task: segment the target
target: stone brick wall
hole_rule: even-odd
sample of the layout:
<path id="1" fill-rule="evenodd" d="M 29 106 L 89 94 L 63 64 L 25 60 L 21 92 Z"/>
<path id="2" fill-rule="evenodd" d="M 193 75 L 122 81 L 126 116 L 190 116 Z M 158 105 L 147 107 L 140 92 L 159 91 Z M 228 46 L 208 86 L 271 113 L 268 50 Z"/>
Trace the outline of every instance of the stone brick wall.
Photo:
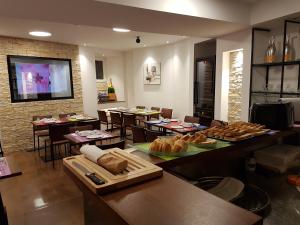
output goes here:
<path id="1" fill-rule="evenodd" d="M 241 60 L 242 54 L 243 54 L 242 50 L 240 51 L 230 52 L 230 66 L 229 81 L 228 108 L 228 122 L 240 121 L 241 120 L 242 100 L 242 88 L 243 66 L 243 60 Z"/>
<path id="2" fill-rule="evenodd" d="M 70 112 L 82 113 L 83 109 L 80 70 L 78 46 L 41 41 L 6 37 L 0 37 L 0 103 L 0 124 L 1 138 L 4 152 L 8 152 L 28 149 L 33 147 L 33 140 L 31 120 L 33 115 L 39 115 L 50 114 L 56 117 L 59 113 Z M 7 64 L 7 55 L 37 56 L 42 57 L 67 58 L 72 60 L 72 69 L 74 93 L 74 99 L 33 102 L 15 103 L 11 103 L 9 84 L 9 78 Z"/>

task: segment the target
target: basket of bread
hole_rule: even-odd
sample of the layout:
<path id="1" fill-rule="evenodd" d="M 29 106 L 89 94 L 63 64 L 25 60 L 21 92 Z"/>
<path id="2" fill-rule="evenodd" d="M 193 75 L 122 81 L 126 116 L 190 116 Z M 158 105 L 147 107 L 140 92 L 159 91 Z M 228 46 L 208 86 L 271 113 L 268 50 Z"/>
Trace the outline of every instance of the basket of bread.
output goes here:
<path id="1" fill-rule="evenodd" d="M 263 135 L 269 131 L 269 129 L 265 129 L 265 126 L 263 125 L 253 123 L 243 122 L 236 122 L 231 124 L 222 126 L 215 126 L 210 128 L 203 131 L 201 131 L 201 133 L 209 137 L 220 139 L 233 142 L 245 140 L 251 138 L 255 136 Z"/>
<path id="2" fill-rule="evenodd" d="M 212 139 L 208 139 L 205 135 L 200 132 L 198 132 L 190 136 L 189 134 L 183 136 L 181 135 L 172 136 L 168 137 L 160 137 L 155 140 L 150 144 L 149 149 L 150 153 L 154 155 L 180 156 L 190 155 L 189 154 L 190 145 L 195 145 L 199 147 L 213 147 L 216 145 L 217 141 Z"/>

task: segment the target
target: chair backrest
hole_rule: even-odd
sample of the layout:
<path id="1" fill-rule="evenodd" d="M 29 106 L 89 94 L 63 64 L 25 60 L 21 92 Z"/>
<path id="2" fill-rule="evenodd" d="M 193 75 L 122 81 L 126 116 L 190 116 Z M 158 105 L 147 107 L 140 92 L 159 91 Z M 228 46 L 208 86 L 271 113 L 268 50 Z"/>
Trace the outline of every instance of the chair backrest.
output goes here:
<path id="1" fill-rule="evenodd" d="M 158 111 L 160 111 L 160 107 L 151 107 L 151 110 Z"/>
<path id="2" fill-rule="evenodd" d="M 35 115 L 33 116 L 32 117 L 32 121 L 35 121 L 39 119 L 39 120 L 47 118 L 52 118 L 52 115 Z"/>
<path id="3" fill-rule="evenodd" d="M 78 122 L 78 126 L 82 126 L 91 125 L 92 127 L 92 129 L 99 130 L 100 130 L 100 121 L 98 120 L 88 120 L 84 121 L 80 121 Z"/>
<path id="4" fill-rule="evenodd" d="M 111 119 L 111 123 L 113 124 L 122 126 L 123 123 L 121 114 L 117 112 L 110 112 Z"/>
<path id="5" fill-rule="evenodd" d="M 145 109 L 147 107 L 143 106 L 136 106 L 136 109 Z"/>
<path id="6" fill-rule="evenodd" d="M 229 123 L 219 120 L 212 120 L 210 127 L 211 125 L 211 127 L 216 126 L 225 126 Z"/>
<path id="7" fill-rule="evenodd" d="M 189 123 L 198 123 L 199 125 L 200 121 L 200 118 L 198 117 L 189 116 L 185 116 L 184 121 L 184 122 Z"/>
<path id="8" fill-rule="evenodd" d="M 65 118 L 69 116 L 73 116 L 77 114 L 75 113 L 62 113 L 64 114 L 59 114 L 59 118 L 61 119 Z"/>
<path id="9" fill-rule="evenodd" d="M 172 111 L 174 110 L 166 108 L 162 108 L 161 113 L 161 115 L 163 118 L 170 119 L 172 118 Z"/>
<path id="10" fill-rule="evenodd" d="M 68 129 L 74 125 L 71 123 L 65 123 L 63 124 L 50 124 L 49 127 L 49 135 L 50 139 L 52 142 L 65 140 L 64 135 L 70 133 L 70 129 Z"/>
<path id="11" fill-rule="evenodd" d="M 200 124 L 208 127 L 211 126 L 212 121 L 212 117 L 203 115 L 204 116 L 200 116 Z"/>
<path id="12" fill-rule="evenodd" d="M 108 121 L 107 115 L 105 111 L 103 110 L 98 110 L 98 117 L 100 121 L 100 122 L 104 122 L 107 123 Z"/>
<path id="13" fill-rule="evenodd" d="M 102 148 L 100 149 L 105 150 L 113 148 L 117 148 L 124 149 L 125 147 L 125 140 L 120 141 L 115 143 L 102 145 L 97 145 L 97 147 Z"/>
<path id="14" fill-rule="evenodd" d="M 149 130 L 147 128 L 146 133 L 146 138 L 147 142 L 152 142 L 159 136 L 163 136 L 164 133 L 161 131 L 159 131 Z"/>
<path id="15" fill-rule="evenodd" d="M 123 120 L 124 126 L 132 126 L 136 125 L 136 115 L 134 114 L 124 113 L 123 116 Z"/>
<path id="16" fill-rule="evenodd" d="M 145 130 L 143 127 L 137 126 L 132 126 L 133 144 L 134 143 L 143 143 L 147 141 L 146 137 Z"/>
<path id="17" fill-rule="evenodd" d="M 93 130 L 93 126 L 91 125 L 86 125 L 84 126 L 79 126 L 69 127 L 70 134 L 71 133 L 75 133 L 77 131 L 92 130 Z"/>

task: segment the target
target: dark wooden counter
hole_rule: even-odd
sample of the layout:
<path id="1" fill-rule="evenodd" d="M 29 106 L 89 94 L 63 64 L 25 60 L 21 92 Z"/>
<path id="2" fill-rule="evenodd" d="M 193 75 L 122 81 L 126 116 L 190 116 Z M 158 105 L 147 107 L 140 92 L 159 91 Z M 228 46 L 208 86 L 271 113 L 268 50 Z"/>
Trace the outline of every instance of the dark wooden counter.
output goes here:
<path id="1" fill-rule="evenodd" d="M 66 171 L 82 191 L 84 196 L 85 220 L 85 225 L 122 225 L 126 224 L 135 225 L 225 225 L 259 225 L 263 224 L 262 219 L 256 215 L 216 197 L 164 171 L 163 177 L 137 185 L 102 196 L 98 196 L 93 193 L 67 169 L 65 168 Z"/>

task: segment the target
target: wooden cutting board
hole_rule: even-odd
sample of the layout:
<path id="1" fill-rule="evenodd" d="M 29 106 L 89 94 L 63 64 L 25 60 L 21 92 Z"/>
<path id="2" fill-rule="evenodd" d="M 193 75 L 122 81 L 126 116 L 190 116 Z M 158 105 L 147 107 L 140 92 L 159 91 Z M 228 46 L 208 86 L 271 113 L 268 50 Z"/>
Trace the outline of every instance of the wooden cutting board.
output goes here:
<path id="1" fill-rule="evenodd" d="M 108 150 L 104 150 L 117 157 L 124 159 L 128 161 L 128 166 L 126 170 L 119 174 L 113 174 L 97 164 L 89 160 L 82 155 L 75 156 L 69 157 L 63 159 L 63 165 L 73 173 L 77 177 L 92 191 L 97 194 L 103 194 L 114 191 L 127 186 L 158 177 L 162 176 L 163 172 L 162 168 L 148 162 L 139 157 L 132 154 L 128 153 L 123 150 L 116 148 Z M 105 180 L 105 184 L 99 185 L 94 184 L 89 178 L 84 175 L 86 174 L 71 163 L 76 162 L 87 169 L 87 170 L 96 174 L 96 176 L 104 180 Z"/>

